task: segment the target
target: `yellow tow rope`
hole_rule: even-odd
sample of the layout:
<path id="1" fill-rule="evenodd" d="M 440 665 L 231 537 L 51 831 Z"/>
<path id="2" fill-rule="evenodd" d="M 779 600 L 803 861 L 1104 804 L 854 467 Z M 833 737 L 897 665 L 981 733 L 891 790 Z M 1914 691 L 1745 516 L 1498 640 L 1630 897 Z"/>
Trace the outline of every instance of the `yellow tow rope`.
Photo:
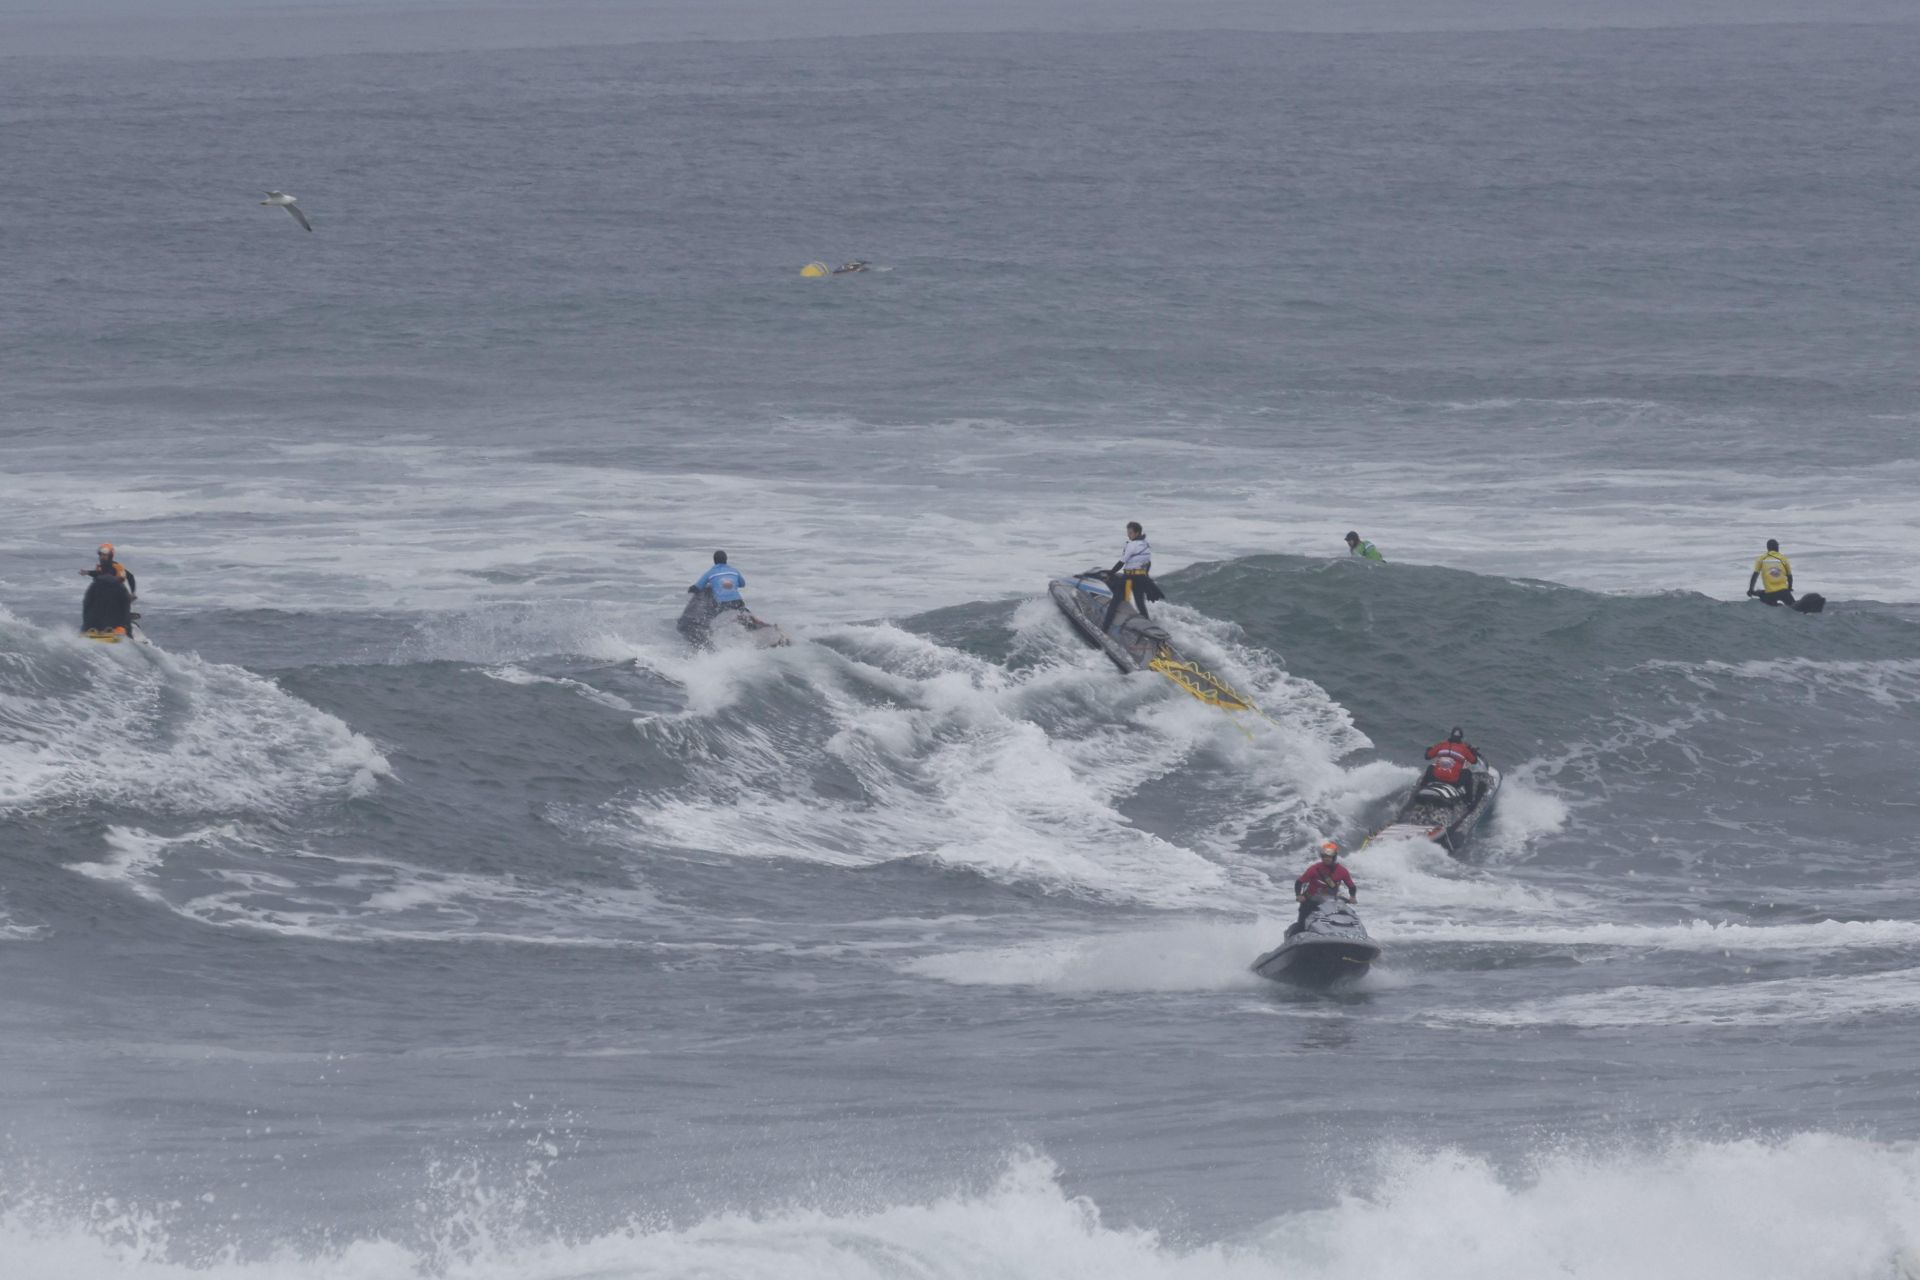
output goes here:
<path id="1" fill-rule="evenodd" d="M 1252 700 L 1234 689 L 1217 676 L 1194 663 L 1178 659 L 1164 649 L 1147 664 L 1150 669 L 1160 674 L 1201 702 L 1231 712 L 1252 711 L 1268 719 Z"/>

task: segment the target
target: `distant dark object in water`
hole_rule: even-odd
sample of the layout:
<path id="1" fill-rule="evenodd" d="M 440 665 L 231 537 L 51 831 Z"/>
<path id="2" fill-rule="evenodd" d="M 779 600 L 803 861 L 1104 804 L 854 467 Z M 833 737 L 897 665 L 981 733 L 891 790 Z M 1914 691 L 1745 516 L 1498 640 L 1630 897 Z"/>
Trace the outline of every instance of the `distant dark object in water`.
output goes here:
<path id="1" fill-rule="evenodd" d="M 1753 593 L 1753 598 L 1764 604 L 1775 607 L 1784 606 L 1793 611 L 1805 613 L 1822 613 L 1826 605 L 1825 597 L 1817 593 L 1810 593 L 1796 598 L 1790 589 L 1784 589 L 1776 592 L 1764 593 Z"/>

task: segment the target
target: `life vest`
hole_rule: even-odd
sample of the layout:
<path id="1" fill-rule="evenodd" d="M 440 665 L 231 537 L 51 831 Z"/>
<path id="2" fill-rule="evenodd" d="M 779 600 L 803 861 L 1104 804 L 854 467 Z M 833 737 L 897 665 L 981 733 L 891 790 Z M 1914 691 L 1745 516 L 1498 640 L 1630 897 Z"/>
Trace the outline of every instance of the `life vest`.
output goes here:
<path id="1" fill-rule="evenodd" d="M 1338 886 L 1344 884 L 1351 892 L 1356 888 L 1349 872 L 1337 862 L 1330 865 L 1324 862 L 1317 861 L 1299 875 L 1296 881 L 1296 891 L 1311 896 L 1318 894 L 1334 894 Z"/>
<path id="2" fill-rule="evenodd" d="M 1767 552 L 1756 560 L 1753 570 L 1760 575 L 1761 590 L 1769 593 L 1787 590 L 1791 573 L 1790 561 L 1778 552 Z"/>
<path id="3" fill-rule="evenodd" d="M 1477 762 L 1477 754 L 1466 744 L 1448 741 L 1436 744 L 1427 751 L 1427 756 L 1432 762 L 1430 769 L 1431 776 L 1438 781 L 1451 784 L 1458 783 L 1467 766 Z"/>

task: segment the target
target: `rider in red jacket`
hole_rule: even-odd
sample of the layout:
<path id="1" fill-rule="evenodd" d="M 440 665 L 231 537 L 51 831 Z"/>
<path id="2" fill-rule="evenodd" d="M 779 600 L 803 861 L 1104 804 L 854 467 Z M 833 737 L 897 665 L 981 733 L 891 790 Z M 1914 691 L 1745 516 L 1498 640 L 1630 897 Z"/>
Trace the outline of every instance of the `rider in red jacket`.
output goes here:
<path id="1" fill-rule="evenodd" d="M 1462 729 L 1455 725 L 1447 739 L 1427 749 L 1425 756 L 1431 762 L 1421 782 L 1435 781 L 1460 786 L 1471 798 L 1478 789 L 1478 775 L 1484 771 L 1485 766 L 1475 749 L 1465 741 Z"/>
<path id="2" fill-rule="evenodd" d="M 1357 887 L 1349 872 L 1338 863 L 1339 848 L 1336 842 L 1328 841 L 1321 845 L 1319 858 L 1297 877 L 1295 884 L 1296 901 L 1300 904 L 1298 919 L 1287 931 L 1286 936 L 1291 937 L 1301 929 L 1319 899 L 1329 897 L 1338 899 L 1341 886 L 1346 889 L 1348 902 L 1357 900 Z"/>

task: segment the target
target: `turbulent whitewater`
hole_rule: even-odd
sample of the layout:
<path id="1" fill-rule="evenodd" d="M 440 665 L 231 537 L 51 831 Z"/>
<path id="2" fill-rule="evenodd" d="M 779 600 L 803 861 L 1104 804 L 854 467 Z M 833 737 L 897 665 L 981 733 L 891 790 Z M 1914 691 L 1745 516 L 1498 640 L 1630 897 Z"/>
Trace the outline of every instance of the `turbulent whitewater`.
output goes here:
<path id="1" fill-rule="evenodd" d="M 1088 32 L 397 51 L 438 24 L 388 49 L 3 61 L 9 291 L 0 340 L 0 1259 L 26 1277 L 1252 1277 L 1900 1277 L 1920 1274 L 1920 799 L 1920 448 L 1911 331 L 1920 29 L 1909 24 L 1429 33 Z M 1148 526 L 1172 645 L 1264 713 L 1230 715 L 1086 646 L 1046 592 L 1061 571 L 1113 561 L 1130 518 Z M 1249 971 L 1294 917 L 1291 883 L 1322 839 L 1342 841 L 1382 963 L 1332 993 L 1292 989 Z M 1499 798 L 1460 860 L 1425 840 L 1374 840 L 1452 724 L 1501 769 Z M 673 624 L 718 546 L 792 645 L 695 650 Z M 137 574 L 149 648 L 79 636 L 80 570 L 104 539 Z M 1799 616 L 1739 598 L 1768 536 L 1829 609 Z M 807 282 L 800 264 L 859 256 L 894 269 Z M 299 191 L 315 232 L 253 202 L 273 184 Z M 137 202 L 90 199 L 103 173 L 143 189 Z M 1346 556 L 1348 528 L 1380 545 L 1382 565 Z"/>

